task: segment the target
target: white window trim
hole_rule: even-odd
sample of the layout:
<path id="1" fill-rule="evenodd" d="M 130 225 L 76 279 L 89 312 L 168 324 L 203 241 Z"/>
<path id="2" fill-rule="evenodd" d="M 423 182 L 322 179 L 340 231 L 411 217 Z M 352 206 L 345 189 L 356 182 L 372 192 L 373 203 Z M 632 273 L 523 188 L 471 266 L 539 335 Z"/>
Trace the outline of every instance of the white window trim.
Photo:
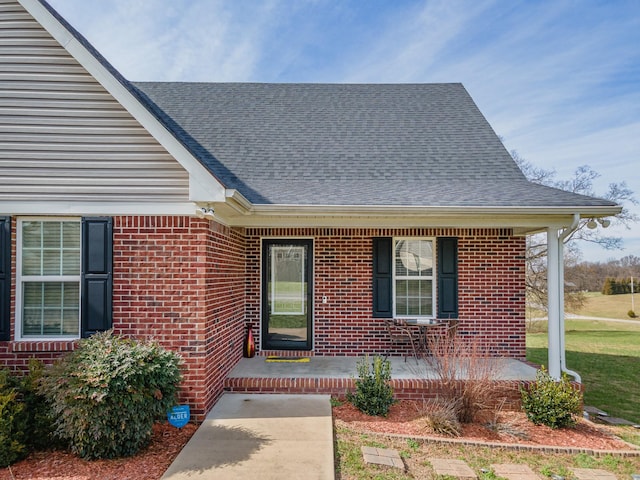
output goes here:
<path id="1" fill-rule="evenodd" d="M 392 294 L 393 316 L 395 318 L 408 318 L 431 319 L 435 319 L 437 316 L 437 298 L 436 294 L 437 276 L 437 263 L 436 265 L 437 253 L 436 251 L 437 245 L 436 237 L 392 237 Z M 431 278 L 432 282 L 432 287 L 431 291 L 432 299 L 432 315 L 401 315 L 397 314 L 396 305 L 396 247 L 396 243 L 402 240 L 410 240 L 419 241 L 421 240 L 430 241 L 432 245 L 432 275 L 429 277 L 412 277 L 413 279 L 420 278 L 427 279 Z"/>
<path id="2" fill-rule="evenodd" d="M 81 334 L 81 307 L 78 313 L 78 335 L 40 336 L 32 336 L 22 337 L 22 330 L 23 308 L 23 282 L 28 281 L 47 281 L 45 277 L 28 275 L 22 276 L 22 248 L 23 222 L 28 221 L 74 221 L 81 222 L 81 217 L 59 217 L 39 216 L 37 217 L 19 217 L 17 221 L 16 244 L 16 271 L 15 304 L 16 317 L 15 326 L 15 341 L 35 342 L 38 341 L 62 341 L 79 339 Z M 78 301 L 80 306 L 81 298 L 81 271 L 76 275 L 66 275 L 55 277 L 55 282 L 72 281 L 77 281 L 80 287 Z M 82 257 L 82 240 L 80 246 L 81 249 L 80 254 Z"/>

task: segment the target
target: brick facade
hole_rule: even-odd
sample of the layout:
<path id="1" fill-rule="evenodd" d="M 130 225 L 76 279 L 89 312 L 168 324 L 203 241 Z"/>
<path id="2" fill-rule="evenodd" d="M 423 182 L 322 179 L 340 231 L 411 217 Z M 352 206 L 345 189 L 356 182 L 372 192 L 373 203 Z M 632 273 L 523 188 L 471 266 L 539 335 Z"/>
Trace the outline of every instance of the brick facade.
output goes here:
<path id="1" fill-rule="evenodd" d="M 244 328 L 244 241 L 242 232 L 206 220 L 186 217 L 115 217 L 114 222 L 114 331 L 139 338 L 154 338 L 167 347 L 180 353 L 185 360 L 184 381 L 181 401 L 190 404 L 195 416 L 203 415 L 211 408 L 221 393 L 223 379 L 241 356 L 241 345 Z"/>
<path id="2" fill-rule="evenodd" d="M 244 299 L 245 279 L 244 238 L 242 230 L 228 228 L 206 220 L 182 216 L 114 216 L 113 327 L 116 333 L 138 338 L 155 339 L 164 346 L 181 354 L 184 359 L 184 383 L 180 401 L 190 404 L 195 417 L 203 416 L 221 395 L 224 378 L 241 356 L 241 345 L 244 329 Z M 50 363 L 63 353 L 74 348 L 74 342 L 57 342 L 0 342 L 0 363 L 18 369 L 25 369 L 31 357 Z M 13 236 L 12 261 L 14 300 L 15 296 L 15 218 L 12 227 Z M 15 319 L 15 301 L 12 300 L 11 317 Z"/>
<path id="3" fill-rule="evenodd" d="M 251 228 L 246 230 L 247 260 L 247 321 L 260 326 L 260 263 L 262 238 L 314 238 L 314 355 L 333 356 L 388 353 L 391 348 L 382 319 L 372 318 L 372 237 L 427 237 L 458 236 L 460 334 L 488 345 L 494 355 L 525 359 L 525 296 L 524 269 L 525 238 L 513 236 L 510 229 L 353 229 L 331 228 L 319 229 L 297 228 Z M 396 348 L 392 353 L 399 355 L 410 353 Z M 328 301 L 322 304 L 324 295 Z"/>
<path id="4" fill-rule="evenodd" d="M 114 274 L 113 327 L 117 333 L 139 338 L 152 338 L 182 355 L 185 361 L 185 377 L 181 401 L 189 403 L 196 418 L 202 418 L 222 393 L 225 377 L 241 357 L 241 346 L 246 324 L 252 323 L 259 348 L 260 302 L 260 266 L 262 238 L 314 238 L 314 355 L 332 356 L 388 353 L 390 346 L 382 321 L 372 317 L 372 238 L 379 236 L 433 237 L 456 236 L 459 240 L 459 288 L 460 334 L 486 342 L 494 354 L 525 359 L 524 238 L 513 236 L 510 230 L 492 229 L 347 229 L 331 228 L 309 229 L 234 229 L 203 219 L 184 216 L 116 216 L 114 220 Z M 0 342 L 0 363 L 19 369 L 26 368 L 29 358 L 34 357 L 49 363 L 74 346 L 74 342 L 11 342 Z M 15 218 L 12 229 L 13 288 L 15 297 Z M 12 318 L 15 318 L 15 300 L 11 301 Z M 393 354 L 402 355 L 410 352 L 395 350 Z"/>

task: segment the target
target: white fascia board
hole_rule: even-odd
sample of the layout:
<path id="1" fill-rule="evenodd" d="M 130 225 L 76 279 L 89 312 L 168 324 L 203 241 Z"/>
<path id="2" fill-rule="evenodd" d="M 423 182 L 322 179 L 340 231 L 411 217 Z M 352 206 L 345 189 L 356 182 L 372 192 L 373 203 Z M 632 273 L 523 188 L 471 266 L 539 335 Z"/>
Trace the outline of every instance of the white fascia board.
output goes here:
<path id="1" fill-rule="evenodd" d="M 225 196 L 225 188 L 173 135 L 144 105 L 107 70 L 101 62 L 97 59 L 37 0 L 18 0 L 21 5 L 106 89 L 185 169 L 189 173 L 190 183 L 190 200 L 195 201 L 223 201 Z"/>
<path id="2" fill-rule="evenodd" d="M 232 208 L 237 212 L 241 214 L 245 215 L 249 214 L 252 210 L 253 206 L 238 190 L 234 189 L 227 189 L 225 193 L 226 197 L 226 204 Z"/>
<path id="3" fill-rule="evenodd" d="M 570 222 L 570 216 L 556 217 L 548 217 L 544 219 L 524 219 L 517 217 L 503 217 L 499 218 L 481 217 L 457 217 L 451 216 L 447 217 L 425 216 L 404 217 L 346 216 L 342 217 L 330 216 L 317 216 L 311 217 L 297 216 L 276 216 L 268 217 L 246 216 L 228 216 L 216 208 L 216 215 L 220 215 L 228 226 L 241 227 L 268 228 L 272 227 L 291 228 L 297 227 L 376 228 L 419 228 L 423 227 L 444 228 L 511 228 L 522 234 L 543 230 L 551 226 L 559 229 L 567 226 Z"/>
<path id="4" fill-rule="evenodd" d="M 377 227 L 386 228 L 418 227 L 511 228 L 523 234 L 551 227 L 564 228 L 571 224 L 576 213 L 586 218 L 611 216 L 619 213 L 620 207 L 560 208 L 484 207 L 480 208 L 466 207 L 396 207 L 326 206 L 255 205 L 243 214 L 228 208 L 228 204 L 216 211 L 225 217 L 226 223 L 232 226 L 255 227 L 353 227 L 364 228 Z"/>
<path id="5" fill-rule="evenodd" d="M 406 217 L 411 216 L 474 215 L 509 215 L 513 216 L 550 215 L 572 215 L 576 213 L 584 218 L 613 216 L 621 212 L 622 207 L 617 205 L 613 206 L 570 206 L 560 207 L 484 206 L 480 207 L 468 206 L 401 206 L 395 205 L 371 206 L 337 205 L 268 205 L 261 204 L 252 206 L 251 213 L 255 215 L 312 215 L 316 214 L 334 216 L 352 215 L 359 216 L 374 216 L 387 215 L 394 216 L 398 215 Z"/>
<path id="6" fill-rule="evenodd" d="M 72 215 L 77 216 L 86 215 L 149 215 L 153 216 L 160 215 L 186 215 L 191 216 L 195 214 L 195 205 L 191 202 L 172 203 L 132 202 L 96 202 L 92 201 L 82 202 L 75 201 L 71 202 L 21 201 L 19 202 L 0 202 L 0 215 Z"/>

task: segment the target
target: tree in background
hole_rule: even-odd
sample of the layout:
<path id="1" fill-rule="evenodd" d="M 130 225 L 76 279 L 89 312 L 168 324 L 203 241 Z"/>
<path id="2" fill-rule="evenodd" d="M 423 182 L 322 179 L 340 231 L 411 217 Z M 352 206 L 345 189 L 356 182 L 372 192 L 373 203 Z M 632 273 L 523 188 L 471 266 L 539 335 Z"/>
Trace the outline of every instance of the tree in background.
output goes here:
<path id="1" fill-rule="evenodd" d="M 572 178 L 568 180 L 557 180 L 555 171 L 538 168 L 523 158 L 514 150 L 511 155 L 525 176 L 532 182 L 583 195 L 598 197 L 623 205 L 622 211 L 611 220 L 611 225 L 622 225 L 629 229 L 631 224 L 638 221 L 638 216 L 629 211 L 626 205 L 638 203 L 634 196 L 634 192 L 628 188 L 625 182 L 610 183 L 607 191 L 603 194 L 596 194 L 593 183 L 600 175 L 588 166 L 581 166 L 576 169 Z M 527 237 L 526 270 L 527 299 L 529 304 L 543 309 L 547 309 L 547 251 L 546 234 L 537 234 Z M 581 219 L 576 230 L 565 239 L 565 269 L 569 270 L 579 264 L 580 256 L 578 241 L 595 243 L 607 250 L 622 249 L 622 241 L 621 237 L 607 236 L 603 228 L 589 229 L 587 225 L 589 219 Z M 584 301 L 583 289 L 565 277 L 565 308 L 578 309 Z"/>
<path id="2" fill-rule="evenodd" d="M 640 257 L 629 255 L 618 259 L 611 259 L 605 262 L 591 262 L 587 261 L 578 263 L 574 265 L 567 265 L 565 269 L 565 277 L 570 281 L 575 284 L 578 290 L 589 291 L 600 291 L 604 289 L 605 285 L 605 279 L 610 278 L 628 278 L 633 277 L 636 284 L 635 291 L 638 290 L 638 282 L 640 282 Z"/>
<path id="3" fill-rule="evenodd" d="M 602 290 L 603 295 L 614 295 L 627 294 L 632 293 L 631 284 L 631 277 L 621 278 L 617 278 L 607 277 L 604 283 Z"/>

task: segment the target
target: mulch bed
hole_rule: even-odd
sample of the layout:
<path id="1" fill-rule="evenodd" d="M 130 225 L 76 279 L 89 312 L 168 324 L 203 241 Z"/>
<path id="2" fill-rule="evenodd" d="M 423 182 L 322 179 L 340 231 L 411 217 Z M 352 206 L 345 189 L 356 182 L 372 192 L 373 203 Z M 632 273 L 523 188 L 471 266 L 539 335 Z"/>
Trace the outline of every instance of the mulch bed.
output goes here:
<path id="1" fill-rule="evenodd" d="M 188 424 L 180 430 L 165 423 L 155 425 L 150 445 L 137 455 L 132 457 L 109 460 L 101 460 L 89 461 L 81 459 L 68 452 L 60 451 L 36 452 L 30 455 L 25 459 L 7 468 L 0 470 L 0 480 L 41 479 L 56 480 L 156 480 L 160 478 L 197 429 L 197 425 Z"/>
<path id="2" fill-rule="evenodd" d="M 630 450 L 634 448 L 616 437 L 608 427 L 596 425 L 581 418 L 574 428 L 552 429 L 543 425 L 535 425 L 528 420 L 523 412 L 504 411 L 499 413 L 497 422 L 493 422 L 494 429 L 482 424 L 466 424 L 462 426 L 462 435 L 457 439 L 471 441 L 537 446 L 566 447 L 595 450 Z M 402 401 L 393 404 L 387 417 L 371 417 L 361 412 L 348 402 L 333 408 L 333 415 L 337 425 L 344 425 L 359 431 L 408 436 L 409 437 L 431 437 L 437 439 L 453 438 L 434 434 L 419 415 L 424 403 L 413 401 Z"/>
<path id="3" fill-rule="evenodd" d="M 40 479 L 55 480 L 156 480 L 160 478 L 197 429 L 197 425 L 189 424 L 181 429 L 177 429 L 167 424 L 156 424 L 150 445 L 139 454 L 133 457 L 110 460 L 87 461 L 79 458 L 68 452 L 60 451 L 37 452 L 10 467 L 0 470 L 0 480 Z M 544 426 L 534 426 L 522 412 L 501 412 L 498 424 L 504 427 L 503 432 L 477 424 L 464 425 L 461 440 L 508 443 L 522 445 L 555 446 L 597 450 L 631 450 L 630 445 L 616 438 L 608 427 L 596 425 L 581 418 L 575 428 L 554 430 Z M 364 414 L 347 402 L 333 408 L 334 421 L 337 426 L 344 425 L 356 431 L 398 435 L 410 437 L 452 438 L 439 436 L 430 432 L 420 417 L 422 402 L 402 401 L 393 405 L 387 417 L 371 417 Z"/>

